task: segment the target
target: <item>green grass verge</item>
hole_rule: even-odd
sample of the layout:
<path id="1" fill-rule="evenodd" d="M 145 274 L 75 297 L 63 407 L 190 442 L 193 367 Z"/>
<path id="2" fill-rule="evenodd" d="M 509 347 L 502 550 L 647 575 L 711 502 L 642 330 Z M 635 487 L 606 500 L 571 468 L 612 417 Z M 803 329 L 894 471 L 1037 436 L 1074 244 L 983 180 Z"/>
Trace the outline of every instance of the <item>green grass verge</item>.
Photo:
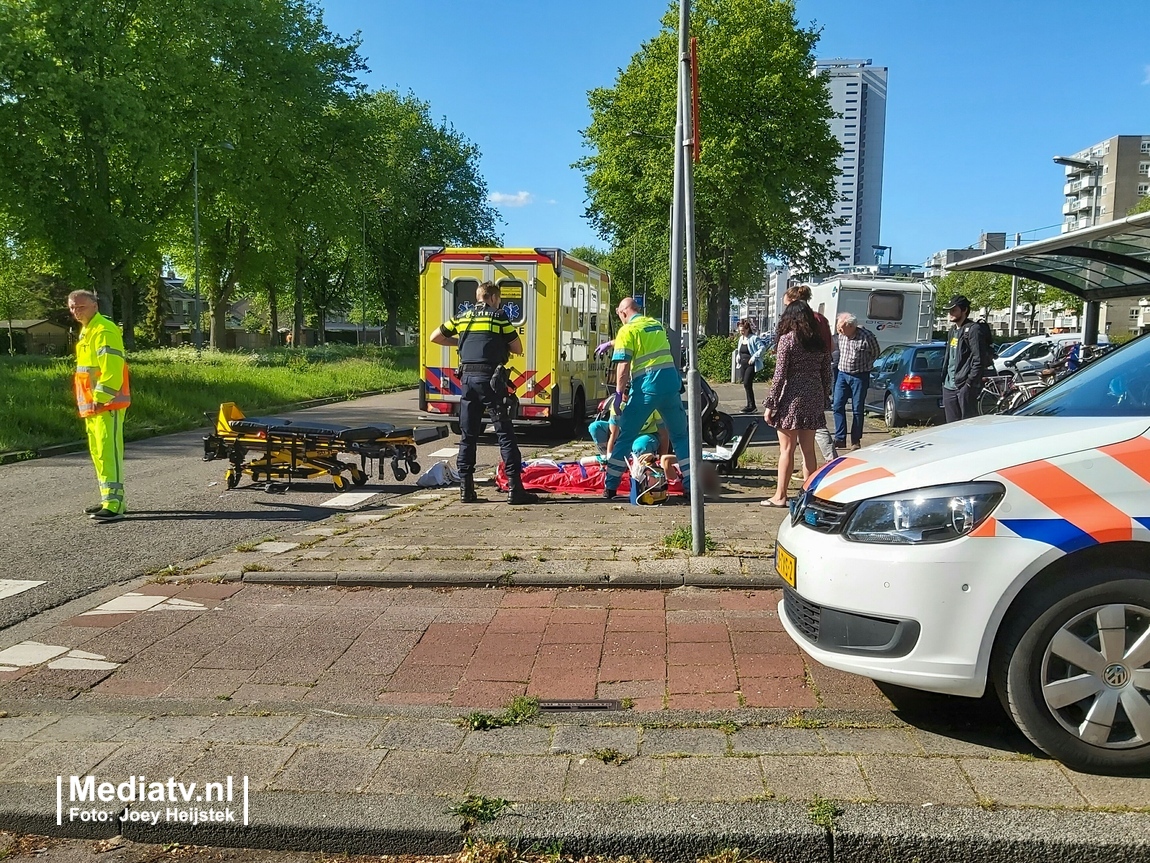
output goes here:
<path id="1" fill-rule="evenodd" d="M 130 353 L 132 404 L 126 414 L 125 435 L 131 440 L 205 425 L 204 412 L 216 412 L 221 402 L 233 401 L 248 415 L 299 402 L 330 397 L 352 397 L 361 392 L 416 386 L 418 379 L 416 348 L 331 346 L 304 350 L 277 349 L 243 354 L 204 352 L 199 356 L 190 348 L 150 350 Z M 18 355 L 0 359 L 0 452 L 36 451 L 44 447 L 81 440 L 84 435 L 70 386 L 75 360 Z"/>

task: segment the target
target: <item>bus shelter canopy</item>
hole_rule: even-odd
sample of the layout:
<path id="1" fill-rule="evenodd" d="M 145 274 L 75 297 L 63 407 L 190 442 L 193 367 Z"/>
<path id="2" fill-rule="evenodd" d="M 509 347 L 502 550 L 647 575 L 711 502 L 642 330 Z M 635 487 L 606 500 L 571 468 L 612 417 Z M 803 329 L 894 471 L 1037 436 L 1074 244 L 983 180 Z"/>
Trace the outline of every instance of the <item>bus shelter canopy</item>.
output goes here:
<path id="1" fill-rule="evenodd" d="M 996 272 L 1035 280 L 1062 289 L 1087 302 L 1096 302 L 1126 297 L 1150 295 L 1150 212 L 1063 234 L 1059 236 L 968 259 L 949 266 L 951 270 Z"/>

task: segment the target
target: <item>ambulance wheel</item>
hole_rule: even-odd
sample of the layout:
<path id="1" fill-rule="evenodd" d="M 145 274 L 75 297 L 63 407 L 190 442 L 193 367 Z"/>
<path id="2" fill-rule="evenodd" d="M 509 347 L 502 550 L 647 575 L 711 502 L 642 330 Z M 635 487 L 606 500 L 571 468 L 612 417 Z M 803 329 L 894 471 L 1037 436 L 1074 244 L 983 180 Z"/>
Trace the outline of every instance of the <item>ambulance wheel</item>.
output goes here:
<path id="1" fill-rule="evenodd" d="M 363 471 L 358 468 L 352 467 L 350 472 L 352 483 L 356 486 L 361 486 L 365 485 L 368 479 L 368 475 Z"/>
<path id="2" fill-rule="evenodd" d="M 237 487 L 240 481 L 240 474 L 233 469 L 229 469 L 225 474 L 226 485 L 228 489 L 233 489 Z"/>
<path id="3" fill-rule="evenodd" d="M 1128 568 L 1100 566 L 1073 572 L 1060 572 L 1058 578 L 1020 597 L 1000 633 L 990 671 L 1000 699 L 1020 729 L 1037 746 L 1075 771 L 1105 774 L 1143 774 L 1150 766 L 1150 575 Z"/>
<path id="4" fill-rule="evenodd" d="M 894 398 L 888 394 L 885 399 L 884 406 L 884 421 L 887 427 L 891 429 L 901 427 L 905 425 L 905 421 L 898 413 Z"/>
<path id="5" fill-rule="evenodd" d="M 347 487 L 347 481 L 340 472 L 332 475 L 332 481 L 333 485 L 336 489 L 341 491 Z"/>
<path id="6" fill-rule="evenodd" d="M 461 425 L 459 421 L 450 421 L 448 425 L 451 433 L 456 436 L 461 436 L 462 432 Z"/>

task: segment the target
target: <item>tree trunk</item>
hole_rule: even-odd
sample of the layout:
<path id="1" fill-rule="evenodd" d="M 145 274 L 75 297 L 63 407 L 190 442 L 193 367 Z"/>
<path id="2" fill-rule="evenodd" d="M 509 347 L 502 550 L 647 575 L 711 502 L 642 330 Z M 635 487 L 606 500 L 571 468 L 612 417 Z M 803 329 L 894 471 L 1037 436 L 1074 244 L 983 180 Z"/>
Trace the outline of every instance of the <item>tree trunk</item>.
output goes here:
<path id="1" fill-rule="evenodd" d="M 399 345 L 397 322 L 399 310 L 399 304 L 398 300 L 390 300 L 387 305 L 386 338 L 388 344 L 394 346 Z"/>
<path id="2" fill-rule="evenodd" d="M 211 304 L 209 330 L 209 345 L 212 350 L 226 350 L 226 339 L 227 303 L 217 299 L 213 299 Z"/>
<path id="3" fill-rule="evenodd" d="M 99 313 L 111 319 L 112 313 L 112 301 L 114 288 L 113 275 L 113 269 L 111 263 L 104 263 L 99 265 L 97 272 L 96 288 L 98 299 Z"/>
<path id="4" fill-rule="evenodd" d="M 8 319 L 8 352 L 10 356 L 15 356 L 14 338 L 12 324 L 12 320 Z"/>
<path id="5" fill-rule="evenodd" d="M 269 324 L 271 345 L 277 348 L 280 344 L 278 321 L 278 295 L 277 284 L 274 279 L 269 279 L 266 284 L 269 306 Z"/>
<path id="6" fill-rule="evenodd" d="M 723 248 L 723 267 L 719 280 L 717 302 L 717 325 L 716 334 L 724 337 L 730 335 L 730 255 L 728 247 Z"/>
<path id="7" fill-rule="evenodd" d="M 304 289 L 304 275 L 306 263 L 301 252 L 297 252 L 295 272 L 294 289 L 293 321 L 292 340 L 293 347 L 302 347 L 304 323 L 303 301 Z"/>
<path id="8" fill-rule="evenodd" d="M 120 288 L 121 323 L 123 341 L 126 350 L 135 350 L 135 283 L 123 275 Z"/>

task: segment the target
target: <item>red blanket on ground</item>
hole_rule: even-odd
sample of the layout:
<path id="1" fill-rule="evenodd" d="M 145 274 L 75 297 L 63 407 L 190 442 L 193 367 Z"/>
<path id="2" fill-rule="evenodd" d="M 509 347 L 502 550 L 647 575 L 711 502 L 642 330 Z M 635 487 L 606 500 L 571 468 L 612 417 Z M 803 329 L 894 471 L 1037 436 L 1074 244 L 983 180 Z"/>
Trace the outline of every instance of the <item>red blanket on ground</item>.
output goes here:
<path id="1" fill-rule="evenodd" d="M 547 462 L 538 461 L 525 463 L 520 477 L 526 490 L 579 495 L 598 495 L 604 491 L 605 466 L 598 464 L 583 465 L 575 462 Z M 509 487 L 504 465 L 500 462 L 496 475 L 496 483 L 503 491 Z M 621 495 L 628 496 L 630 492 L 630 475 L 624 472 L 618 490 Z M 677 478 L 669 483 L 668 493 L 674 495 L 683 493 L 681 480 Z"/>

